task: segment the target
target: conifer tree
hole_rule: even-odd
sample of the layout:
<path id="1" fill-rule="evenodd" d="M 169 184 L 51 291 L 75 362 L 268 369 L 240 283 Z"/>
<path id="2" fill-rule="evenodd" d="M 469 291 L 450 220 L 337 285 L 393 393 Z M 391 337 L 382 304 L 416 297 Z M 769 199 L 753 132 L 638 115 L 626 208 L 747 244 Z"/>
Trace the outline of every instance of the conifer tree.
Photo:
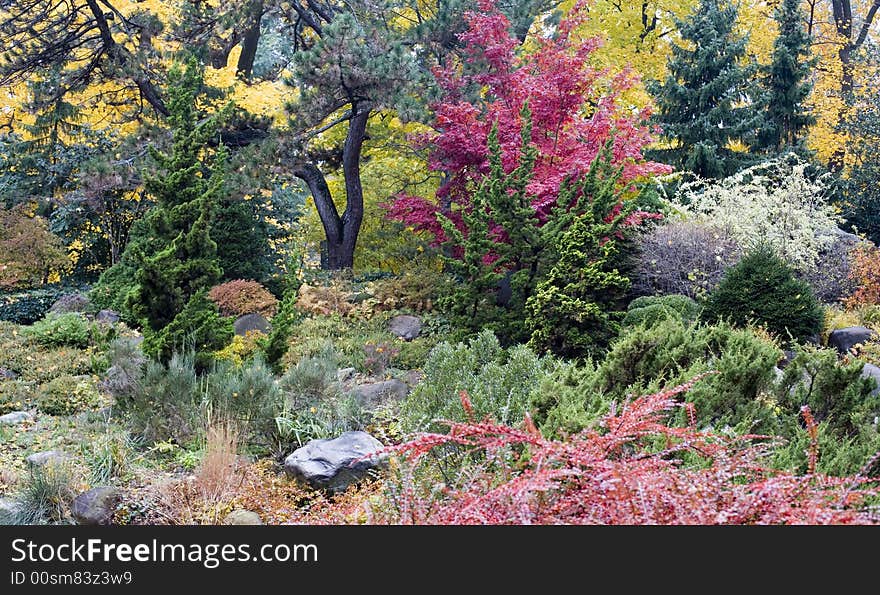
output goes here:
<path id="1" fill-rule="evenodd" d="M 621 269 L 625 256 L 625 231 L 638 203 L 648 198 L 644 191 L 637 200 L 622 202 L 619 187 L 622 168 L 613 167 L 610 142 L 594 161 L 587 175 L 577 182 L 570 182 L 561 189 L 559 201 L 547 224 L 541 229 L 545 250 L 542 258 L 544 271 L 533 293 L 526 302 L 526 325 L 530 333 L 530 345 L 537 349 L 569 357 L 580 357 L 594 354 L 604 349 L 617 334 L 630 281 Z"/>
<path id="2" fill-rule="evenodd" d="M 744 63 L 748 38 L 736 32 L 738 10 L 736 5 L 728 0 L 701 0 L 693 14 L 686 21 L 677 21 L 684 44 L 673 46 L 668 65 L 668 76 L 662 84 L 656 81 L 648 86 L 658 105 L 658 122 L 672 147 L 658 152 L 658 157 L 677 167 L 687 169 L 705 177 L 721 177 L 737 171 L 743 158 L 728 147 L 732 141 L 750 142 L 762 124 L 763 115 L 753 103 L 758 91 L 752 81 L 757 66 Z"/>
<path id="3" fill-rule="evenodd" d="M 815 117 L 808 113 L 804 104 L 812 88 L 809 77 L 817 59 L 803 59 L 810 54 L 811 40 L 803 26 L 799 0 L 783 0 L 774 13 L 779 29 L 779 34 L 775 41 L 771 64 L 766 69 L 766 75 L 764 79 L 766 115 L 764 124 L 758 135 L 756 148 L 760 150 L 780 152 L 787 148 L 794 150 L 801 149 L 803 135 L 808 127 L 815 123 Z"/>
<path id="4" fill-rule="evenodd" d="M 474 192 L 471 207 L 454 214 L 460 221 L 460 226 L 451 218 L 437 214 L 448 240 L 449 256 L 445 259 L 448 271 L 459 281 L 448 295 L 441 299 L 441 305 L 463 325 L 474 330 L 488 328 L 504 340 L 521 340 L 524 329 L 522 313 L 525 302 L 533 288 L 542 249 L 542 235 L 539 228 L 540 223 L 531 204 L 533 198 L 526 189 L 534 167 L 536 152 L 530 142 L 531 134 L 530 115 L 527 104 L 521 113 L 523 119 L 520 153 L 517 167 L 508 174 L 504 171 L 497 124 L 491 129 L 488 138 L 490 173 Z"/>
<path id="5" fill-rule="evenodd" d="M 150 354 L 167 360 L 173 351 L 194 348 L 198 351 L 219 350 L 231 337 L 231 327 L 220 320 L 215 306 L 204 297 L 204 292 L 219 281 L 222 275 L 216 243 L 211 236 L 211 228 L 216 216 L 223 186 L 226 151 L 222 145 L 215 151 L 208 148 L 224 112 L 203 120 L 196 104 L 202 85 L 202 74 L 195 60 L 190 59 L 185 68 L 172 71 L 168 105 L 173 133 L 172 149 L 166 153 L 150 147 L 150 152 L 158 167 L 156 173 L 145 178 L 145 188 L 156 204 L 147 214 L 141 232 L 150 240 L 133 243 L 136 284 L 125 301 L 129 311 L 145 328 L 144 350 Z"/>

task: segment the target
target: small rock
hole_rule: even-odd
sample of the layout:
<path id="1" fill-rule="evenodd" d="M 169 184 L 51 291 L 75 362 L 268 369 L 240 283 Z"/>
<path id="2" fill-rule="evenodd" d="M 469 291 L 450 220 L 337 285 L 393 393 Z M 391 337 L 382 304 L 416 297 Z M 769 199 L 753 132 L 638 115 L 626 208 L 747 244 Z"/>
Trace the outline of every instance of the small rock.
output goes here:
<path id="1" fill-rule="evenodd" d="M 119 314 L 112 310 L 108 309 L 104 309 L 99 311 L 95 317 L 95 321 L 99 323 L 110 324 L 115 324 L 119 322 L 121 318 Z"/>
<path id="2" fill-rule="evenodd" d="M 27 412 L 19 411 L 17 412 L 13 412 L 0 416 L 0 425 L 16 425 L 33 419 L 33 415 Z"/>
<path id="3" fill-rule="evenodd" d="M 864 343 L 876 337 L 876 333 L 870 329 L 862 326 L 849 327 L 832 331 L 829 336 L 828 345 L 837 349 L 839 353 L 843 355 L 847 354 L 853 346 Z"/>
<path id="4" fill-rule="evenodd" d="M 880 367 L 869 363 L 864 365 L 861 375 L 864 378 L 872 378 L 876 381 L 876 385 L 875 389 L 871 392 L 871 396 L 875 396 L 880 395 Z"/>
<path id="5" fill-rule="evenodd" d="M 342 368 L 337 371 L 337 382 L 346 382 L 354 378 L 357 369 L 350 367 L 346 368 Z"/>
<path id="6" fill-rule="evenodd" d="M 49 310 L 54 313 L 58 313 L 85 312 L 89 309 L 90 301 L 87 295 L 80 293 L 70 293 L 62 296 L 52 304 Z"/>
<path id="7" fill-rule="evenodd" d="M 247 314 L 236 319 L 233 324 L 235 335 L 243 336 L 250 332 L 258 331 L 267 335 L 271 330 L 271 326 L 267 319 L 259 314 L 254 313 Z"/>
<path id="8" fill-rule="evenodd" d="M 238 509 L 230 512 L 223 520 L 223 525 L 264 525 L 259 515 L 254 512 L 242 509 Z"/>
<path id="9" fill-rule="evenodd" d="M 326 439 L 312 440 L 288 456 L 284 462 L 284 469 L 288 475 L 313 487 L 341 493 L 350 485 L 364 478 L 370 470 L 383 465 L 383 459 L 377 453 L 383 449 L 383 445 L 368 433 L 361 431 L 348 431 L 334 439 Z"/>
<path id="10" fill-rule="evenodd" d="M 63 463 L 70 458 L 68 454 L 61 451 L 53 450 L 32 453 L 25 459 L 28 465 L 35 467 L 42 467 L 48 465 L 57 465 Z"/>
<path id="11" fill-rule="evenodd" d="M 0 367 L 0 379 L 13 380 L 17 379 L 19 376 L 17 373 L 4 367 Z"/>
<path id="12" fill-rule="evenodd" d="M 71 513 L 78 523 L 82 525 L 107 525 L 111 524 L 117 506 L 121 500 L 121 493 L 119 489 L 109 486 L 102 486 L 93 488 L 77 496 L 74 500 L 71 507 Z"/>
<path id="13" fill-rule="evenodd" d="M 411 341 L 419 336 L 422 328 L 422 322 L 419 317 L 408 315 L 401 315 L 393 318 L 389 324 L 389 331 L 396 336 L 406 341 Z"/>
<path id="14" fill-rule="evenodd" d="M 405 399 L 409 392 L 409 387 L 405 382 L 395 379 L 362 385 L 353 388 L 352 393 L 361 404 L 366 407 L 370 407 L 378 405 L 384 401 L 389 400 L 401 400 Z"/>

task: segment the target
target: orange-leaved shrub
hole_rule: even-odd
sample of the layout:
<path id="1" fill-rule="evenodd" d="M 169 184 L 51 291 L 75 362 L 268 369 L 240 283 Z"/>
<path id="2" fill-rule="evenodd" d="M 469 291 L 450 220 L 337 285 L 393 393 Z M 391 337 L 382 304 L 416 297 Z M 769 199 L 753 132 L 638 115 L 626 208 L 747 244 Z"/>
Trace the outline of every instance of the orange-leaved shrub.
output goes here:
<path id="1" fill-rule="evenodd" d="M 256 281 L 236 279 L 213 287 L 208 294 L 209 299 L 217 305 L 221 315 L 235 317 L 253 313 L 259 314 L 270 319 L 276 312 L 278 301 L 265 287 Z"/>
<path id="2" fill-rule="evenodd" d="M 880 304 L 880 248 L 869 244 L 865 244 L 853 250 L 851 254 L 851 260 L 850 278 L 858 285 L 853 294 L 844 300 L 845 307 L 854 308 Z"/>
<path id="3" fill-rule="evenodd" d="M 505 426 L 489 420 L 450 424 L 449 434 L 421 434 L 406 443 L 387 449 L 400 456 L 403 470 L 390 484 L 382 501 L 359 505 L 367 512 L 367 522 L 398 524 L 858 524 L 880 523 L 880 514 L 868 504 L 878 493 L 877 479 L 862 475 L 840 478 L 810 473 L 800 476 L 769 469 L 763 462 L 774 442 L 763 436 L 732 437 L 713 431 L 700 431 L 696 426 L 670 427 L 668 411 L 682 404 L 676 397 L 690 388 L 700 377 L 686 384 L 613 407 L 598 425 L 562 440 L 546 440 L 527 416 L 522 427 Z M 448 454 L 452 449 L 465 453 L 464 459 L 477 462 L 461 468 L 457 476 L 444 473 L 445 483 L 426 481 L 425 465 L 437 460 L 437 451 Z M 810 459 L 814 465 L 818 445 L 814 439 L 810 446 Z M 337 519 L 353 518 L 336 510 L 326 516 Z M 804 412 L 805 424 L 816 424 L 808 410 Z M 462 404 L 468 410 L 468 395 L 462 393 Z"/>

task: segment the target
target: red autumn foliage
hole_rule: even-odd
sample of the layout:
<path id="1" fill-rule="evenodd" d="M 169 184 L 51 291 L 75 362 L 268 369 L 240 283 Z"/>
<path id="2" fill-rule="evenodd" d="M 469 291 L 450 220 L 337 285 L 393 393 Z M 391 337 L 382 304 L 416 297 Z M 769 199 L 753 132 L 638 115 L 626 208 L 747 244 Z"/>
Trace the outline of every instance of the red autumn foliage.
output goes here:
<path id="1" fill-rule="evenodd" d="M 856 308 L 864 306 L 880 305 L 880 249 L 870 244 L 865 244 L 855 249 L 851 254 L 851 266 L 849 276 L 857 285 L 855 292 L 843 301 L 848 308 Z"/>
<path id="2" fill-rule="evenodd" d="M 480 0 L 478 10 L 466 12 L 467 30 L 460 36 L 464 46 L 464 64 L 451 64 L 435 70 L 435 76 L 446 96 L 434 105 L 436 134 L 417 140 L 422 146 L 431 146 L 429 169 L 447 174 L 447 180 L 437 192 L 437 201 L 467 207 L 472 188 L 489 173 L 489 153 L 487 137 L 496 122 L 505 172 L 516 168 L 520 151 L 521 110 L 527 102 L 532 115 L 532 142 L 539 153 L 528 189 L 537 213 L 545 215 L 556 202 L 560 185 L 567 179 L 576 179 L 585 174 L 602 148 L 611 140 L 614 165 L 623 167 L 622 184 L 627 184 L 643 176 L 671 171 L 667 165 L 645 161 L 642 150 L 653 138 L 647 122 L 649 110 L 634 112 L 619 99 L 637 80 L 631 72 L 613 74 L 589 65 L 589 56 L 599 45 L 597 38 L 581 39 L 574 31 L 587 15 L 586 2 L 578 2 L 556 28 L 555 35 L 537 37 L 535 50 L 523 53 L 506 17 L 495 7 L 493 0 Z M 388 206 L 388 217 L 432 233 L 439 243 L 446 239 L 436 217 L 438 205 L 419 196 L 399 196 Z M 477 87 L 485 91 L 477 102 L 470 101 L 467 91 Z"/>
<path id="3" fill-rule="evenodd" d="M 257 313 L 267 318 L 271 318 L 276 313 L 278 301 L 265 287 L 256 281 L 236 279 L 221 284 L 211 288 L 208 294 L 209 299 L 217 305 L 221 315 L 235 317 L 253 313 Z"/>
<path id="4" fill-rule="evenodd" d="M 867 507 L 867 498 L 879 495 L 876 480 L 860 475 L 841 479 L 813 474 L 798 476 L 766 468 L 762 463 L 770 444 L 766 437 L 748 436 L 737 438 L 689 427 L 669 427 L 669 410 L 682 405 L 677 398 L 699 379 L 670 390 L 638 398 L 605 416 L 598 428 L 586 430 L 563 441 L 544 439 L 529 418 L 521 429 L 490 422 L 450 423 L 449 434 L 423 434 L 404 444 L 388 449 L 410 461 L 409 472 L 393 483 L 383 504 L 366 506 L 368 522 L 400 524 L 871 524 L 880 522 L 880 513 Z M 438 449 L 452 446 L 485 454 L 483 467 L 463 471 L 453 485 L 429 486 L 416 471 L 420 463 L 433 461 Z M 350 498 L 343 507 L 330 505 L 324 518 L 339 520 L 359 517 Z M 685 465 L 681 459 L 685 452 L 700 457 L 706 465 Z M 803 413 L 808 426 L 812 423 L 808 409 Z"/>

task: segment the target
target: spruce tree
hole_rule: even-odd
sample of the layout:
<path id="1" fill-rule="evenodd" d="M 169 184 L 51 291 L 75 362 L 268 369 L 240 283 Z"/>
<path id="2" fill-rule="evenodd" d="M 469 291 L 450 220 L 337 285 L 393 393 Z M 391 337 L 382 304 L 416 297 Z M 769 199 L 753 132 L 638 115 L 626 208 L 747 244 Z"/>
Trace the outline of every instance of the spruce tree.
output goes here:
<path id="1" fill-rule="evenodd" d="M 677 23 L 684 45 L 673 45 L 668 65 L 669 73 L 664 83 L 655 82 L 649 86 L 658 106 L 657 122 L 661 125 L 663 134 L 673 147 L 658 152 L 658 157 L 677 167 L 687 169 L 705 177 L 722 177 L 735 171 L 741 166 L 742 156 L 729 149 L 731 141 L 750 142 L 761 126 L 763 116 L 753 103 L 757 92 L 751 80 L 756 71 L 756 65 L 744 64 L 748 37 L 738 35 L 735 29 L 738 13 L 736 5 L 727 0 L 702 0 L 689 19 Z"/>
<path id="2" fill-rule="evenodd" d="M 784 0 L 776 9 L 774 16 L 779 26 L 779 34 L 775 41 L 771 64 L 767 68 L 763 83 L 766 89 L 764 99 L 766 114 L 764 125 L 759 132 L 755 149 L 779 152 L 788 149 L 795 150 L 802 149 L 802 135 L 808 127 L 815 123 L 816 119 L 806 111 L 804 103 L 812 88 L 812 84 L 808 79 L 817 59 L 802 59 L 810 55 L 810 38 L 803 26 L 799 0 Z"/>

